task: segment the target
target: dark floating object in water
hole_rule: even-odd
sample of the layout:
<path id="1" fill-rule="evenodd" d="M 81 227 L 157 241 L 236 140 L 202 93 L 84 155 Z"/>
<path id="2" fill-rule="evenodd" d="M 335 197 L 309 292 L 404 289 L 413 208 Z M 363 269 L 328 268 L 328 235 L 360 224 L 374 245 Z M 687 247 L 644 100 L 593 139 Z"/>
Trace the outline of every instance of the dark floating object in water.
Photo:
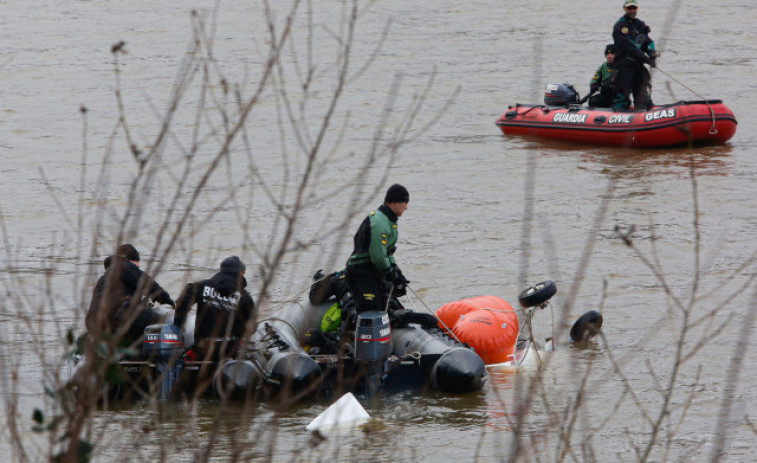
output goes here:
<path id="1" fill-rule="evenodd" d="M 600 312 L 592 310 L 583 315 L 575 322 L 570 331 L 571 340 L 575 343 L 586 343 L 593 337 L 598 334 L 602 326 L 603 318 Z"/>

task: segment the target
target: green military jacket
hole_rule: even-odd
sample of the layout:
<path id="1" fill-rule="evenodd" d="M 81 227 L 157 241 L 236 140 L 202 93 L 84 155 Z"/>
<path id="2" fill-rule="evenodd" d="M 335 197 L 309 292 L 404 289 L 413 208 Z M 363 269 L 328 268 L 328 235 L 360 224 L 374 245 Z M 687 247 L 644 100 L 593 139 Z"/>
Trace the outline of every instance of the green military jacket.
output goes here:
<path id="1" fill-rule="evenodd" d="M 591 80 L 590 84 L 600 84 L 600 87 L 605 87 L 611 85 L 614 68 L 608 62 L 604 62 L 597 70 Z"/>
<path id="2" fill-rule="evenodd" d="M 372 211 L 361 224 L 354 238 L 354 250 L 348 261 L 347 265 L 352 266 L 370 263 L 379 271 L 383 273 L 390 269 L 395 262 L 393 254 L 396 247 L 398 233 L 397 228 L 397 217 L 388 206 L 382 205 L 376 211 Z"/>

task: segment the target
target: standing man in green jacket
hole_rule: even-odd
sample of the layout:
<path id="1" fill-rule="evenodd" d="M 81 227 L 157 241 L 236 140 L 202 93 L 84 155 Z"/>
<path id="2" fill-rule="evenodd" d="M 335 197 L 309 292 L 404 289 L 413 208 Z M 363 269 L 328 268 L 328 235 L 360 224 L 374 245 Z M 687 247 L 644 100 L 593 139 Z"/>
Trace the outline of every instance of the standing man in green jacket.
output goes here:
<path id="1" fill-rule="evenodd" d="M 407 210 L 409 199 L 409 191 L 403 186 L 395 183 L 387 191 L 383 204 L 364 219 L 354 237 L 354 251 L 347 261 L 346 274 L 350 290 L 355 298 L 356 309 L 358 313 L 371 310 L 385 310 L 389 293 L 398 296 L 404 296 L 408 282 L 395 262 L 394 253 L 396 249 L 397 233 L 397 219 Z"/>

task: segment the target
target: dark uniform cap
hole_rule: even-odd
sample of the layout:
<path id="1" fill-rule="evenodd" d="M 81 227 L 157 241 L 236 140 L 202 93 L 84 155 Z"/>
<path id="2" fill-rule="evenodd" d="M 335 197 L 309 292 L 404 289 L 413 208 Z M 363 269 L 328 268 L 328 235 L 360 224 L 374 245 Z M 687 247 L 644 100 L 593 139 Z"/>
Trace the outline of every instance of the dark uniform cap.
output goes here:
<path id="1" fill-rule="evenodd" d="M 386 203 L 396 203 L 409 202 L 409 193 L 407 189 L 403 186 L 399 184 L 393 184 L 387 191 L 384 201 Z"/>
<path id="2" fill-rule="evenodd" d="M 122 244 L 117 250 L 116 254 L 119 259 L 126 261 L 140 261 L 140 257 L 139 253 L 133 245 L 129 244 Z"/>
<path id="3" fill-rule="evenodd" d="M 608 44 L 605 49 L 604 54 L 605 55 L 609 54 L 607 53 L 611 53 L 615 54 L 616 52 L 616 48 L 614 44 Z"/>
<path id="4" fill-rule="evenodd" d="M 247 268 L 238 256 L 232 256 L 226 258 L 221 262 L 220 269 L 221 273 L 237 274 L 245 270 Z"/>

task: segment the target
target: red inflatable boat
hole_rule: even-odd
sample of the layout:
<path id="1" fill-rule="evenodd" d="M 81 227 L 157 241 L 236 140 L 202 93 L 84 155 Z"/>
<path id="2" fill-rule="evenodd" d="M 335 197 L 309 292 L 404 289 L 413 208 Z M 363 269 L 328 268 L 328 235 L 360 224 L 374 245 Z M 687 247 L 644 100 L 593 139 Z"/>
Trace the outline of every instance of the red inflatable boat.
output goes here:
<path id="1" fill-rule="evenodd" d="M 638 147 L 658 147 L 707 142 L 714 143 L 724 143 L 734 135 L 737 125 L 734 113 L 719 100 L 681 101 L 674 104 L 653 107 L 645 111 L 627 111 L 604 108 L 585 108 L 578 104 L 559 106 L 517 104 L 511 107 L 495 122 L 505 135 L 528 135 L 574 142 L 608 145 Z"/>

